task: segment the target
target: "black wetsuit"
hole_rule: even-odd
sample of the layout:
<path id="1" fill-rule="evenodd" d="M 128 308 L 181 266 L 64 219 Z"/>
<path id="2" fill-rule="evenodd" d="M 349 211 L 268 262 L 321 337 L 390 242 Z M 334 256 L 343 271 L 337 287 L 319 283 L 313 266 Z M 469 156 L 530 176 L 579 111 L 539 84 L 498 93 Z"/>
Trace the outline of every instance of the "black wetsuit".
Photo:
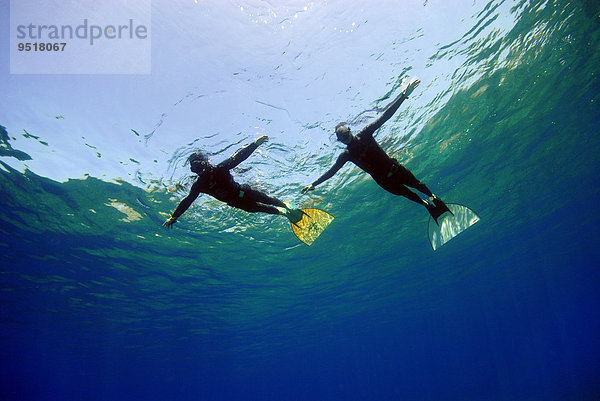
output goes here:
<path id="1" fill-rule="evenodd" d="M 393 115 L 406 96 L 400 95 L 378 120 L 366 126 L 360 133 L 353 137 L 345 150 L 341 153 L 332 167 L 311 185 L 316 186 L 330 178 L 348 161 L 353 163 L 372 176 L 381 187 L 394 194 L 403 196 L 420 204 L 424 203 L 419 196 L 406 187 L 408 186 L 415 188 L 428 196 L 433 196 L 432 192 L 407 169 L 396 160 L 390 157 L 379 145 L 373 137 L 374 132 Z"/>
<path id="2" fill-rule="evenodd" d="M 238 151 L 235 155 L 215 166 L 210 166 L 200 173 L 195 183 L 193 184 L 189 194 L 180 204 L 171 217 L 176 219 L 183 214 L 200 193 L 205 193 L 234 207 L 250 212 L 262 212 L 272 214 L 280 214 L 279 210 L 273 206 L 285 207 L 284 203 L 278 199 L 269 196 L 246 185 L 241 185 L 233 180 L 230 170 L 238 165 L 250 156 L 253 151 L 259 146 L 253 143 Z"/>

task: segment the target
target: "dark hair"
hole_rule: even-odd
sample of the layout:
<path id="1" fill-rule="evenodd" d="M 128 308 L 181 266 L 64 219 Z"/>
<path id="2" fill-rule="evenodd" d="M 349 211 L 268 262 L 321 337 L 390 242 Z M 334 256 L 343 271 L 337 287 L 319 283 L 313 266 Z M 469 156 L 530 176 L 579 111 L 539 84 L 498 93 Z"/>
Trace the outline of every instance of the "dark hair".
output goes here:
<path id="1" fill-rule="evenodd" d="M 192 162 L 197 161 L 208 161 L 208 157 L 202 152 L 198 150 L 190 155 L 187 160 L 187 162 L 191 164 Z"/>
<path id="2" fill-rule="evenodd" d="M 346 123 L 340 123 L 338 124 L 337 124 L 335 132 L 338 139 L 339 141 L 340 136 L 340 132 L 346 132 L 349 133 L 351 132 L 349 128 L 344 124 Z M 339 133 L 338 130 L 340 131 Z M 340 130 L 341 129 L 343 130 Z"/>

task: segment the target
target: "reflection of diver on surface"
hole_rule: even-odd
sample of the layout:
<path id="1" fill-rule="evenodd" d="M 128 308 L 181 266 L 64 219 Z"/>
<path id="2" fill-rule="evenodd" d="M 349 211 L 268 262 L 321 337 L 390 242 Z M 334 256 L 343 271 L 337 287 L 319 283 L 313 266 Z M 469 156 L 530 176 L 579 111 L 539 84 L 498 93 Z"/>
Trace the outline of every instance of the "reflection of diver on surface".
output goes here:
<path id="1" fill-rule="evenodd" d="M 352 135 L 350 129 L 340 123 L 336 128 L 337 139 L 348 147 L 341 153 L 333 166 L 319 178 L 311 184 L 302 189 L 302 194 L 312 190 L 316 186 L 330 178 L 349 160 L 366 172 L 370 174 L 379 185 L 390 193 L 403 196 L 426 207 L 429 212 L 436 222 L 441 215 L 449 210 L 445 204 L 431 192 L 427 186 L 415 178 L 413 174 L 396 160 L 387 155 L 373 137 L 374 132 L 393 116 L 401 104 L 421 82 L 417 79 L 413 79 L 403 90 L 399 96 L 387 107 L 385 111 L 377 120 L 363 128 L 356 136 Z M 408 187 L 414 188 L 428 196 L 430 199 L 423 199 L 416 193 L 412 191 Z"/>
<path id="2" fill-rule="evenodd" d="M 253 143 L 241 149 L 233 156 L 215 166 L 211 165 L 209 159 L 199 151 L 194 153 L 189 158 L 191 172 L 197 173 L 198 177 L 192 186 L 187 197 L 182 200 L 169 219 L 163 223 L 163 227 L 171 228 L 176 221 L 190 206 L 201 193 L 205 193 L 232 206 L 251 213 L 258 212 L 286 216 L 290 221 L 296 235 L 301 240 L 309 245 L 319 236 L 330 220 L 323 226 L 323 221 L 319 221 L 319 216 L 326 215 L 333 219 L 330 215 L 316 209 L 306 209 L 302 210 L 289 208 L 284 202 L 274 197 L 269 196 L 246 185 L 241 185 L 233 179 L 230 170 L 245 160 L 262 144 L 268 140 L 268 136 L 262 136 Z M 315 221 L 321 227 L 320 231 L 315 229 Z"/>

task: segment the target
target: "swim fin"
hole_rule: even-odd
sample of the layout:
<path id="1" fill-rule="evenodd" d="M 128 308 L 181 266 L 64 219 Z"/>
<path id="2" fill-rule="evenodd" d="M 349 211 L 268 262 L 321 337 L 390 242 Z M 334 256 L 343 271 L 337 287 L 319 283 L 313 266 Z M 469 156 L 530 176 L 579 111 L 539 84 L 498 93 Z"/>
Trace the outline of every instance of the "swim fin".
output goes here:
<path id="1" fill-rule="evenodd" d="M 457 204 L 449 203 L 445 206 L 449 213 L 442 212 L 436 221 L 433 213 L 431 219 L 429 219 L 428 230 L 428 234 L 431 245 L 434 251 L 465 230 L 481 220 L 472 210 L 465 206 Z M 442 209 L 439 206 L 435 209 Z"/>
<path id="2" fill-rule="evenodd" d="M 288 209 L 285 215 L 290 221 L 291 223 L 292 230 L 299 240 L 310 246 L 321 234 L 334 218 L 333 216 L 319 209 L 309 208 L 305 209 Z"/>

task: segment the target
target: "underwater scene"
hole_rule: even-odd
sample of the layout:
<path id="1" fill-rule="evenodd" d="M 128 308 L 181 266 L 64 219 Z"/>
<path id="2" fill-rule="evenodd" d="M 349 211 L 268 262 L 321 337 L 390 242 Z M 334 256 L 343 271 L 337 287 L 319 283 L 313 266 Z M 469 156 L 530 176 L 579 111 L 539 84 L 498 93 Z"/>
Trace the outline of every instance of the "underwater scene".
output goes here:
<path id="1" fill-rule="evenodd" d="M 600 2 L 580 0 L 346 0 L 225 1 L 207 0 L 121 2 L 132 10 L 146 3 L 152 18 L 145 34 L 151 42 L 151 62 L 147 73 L 18 73 L 4 56 L 0 71 L 0 400 L 600 400 Z M 328 171 L 347 146 L 335 137 L 338 122 L 355 134 L 379 119 L 415 77 L 420 83 L 373 136 L 381 148 L 448 204 L 466 206 L 474 215 L 450 208 L 469 221 L 452 240 L 433 240 L 428 209 L 385 190 L 368 174 L 351 161 L 311 191 L 301 191 Z M 202 192 L 170 228 L 162 226 L 197 184 L 188 156 L 199 151 L 216 166 L 265 135 L 269 138 L 230 171 L 236 182 L 282 201 L 292 209 L 321 210 L 332 216 L 308 245 L 298 239 L 288 216 L 244 211 Z M 51 1 L 40 5 L 40 24 L 59 16 Z M 0 21 L 9 28 L 13 1 L 1 0 Z M 2 28 L 0 50 L 8 56 L 11 31 Z M 93 2 L 81 2 L 74 20 L 94 11 Z M 111 67 L 118 59 L 104 53 L 97 68 Z"/>

